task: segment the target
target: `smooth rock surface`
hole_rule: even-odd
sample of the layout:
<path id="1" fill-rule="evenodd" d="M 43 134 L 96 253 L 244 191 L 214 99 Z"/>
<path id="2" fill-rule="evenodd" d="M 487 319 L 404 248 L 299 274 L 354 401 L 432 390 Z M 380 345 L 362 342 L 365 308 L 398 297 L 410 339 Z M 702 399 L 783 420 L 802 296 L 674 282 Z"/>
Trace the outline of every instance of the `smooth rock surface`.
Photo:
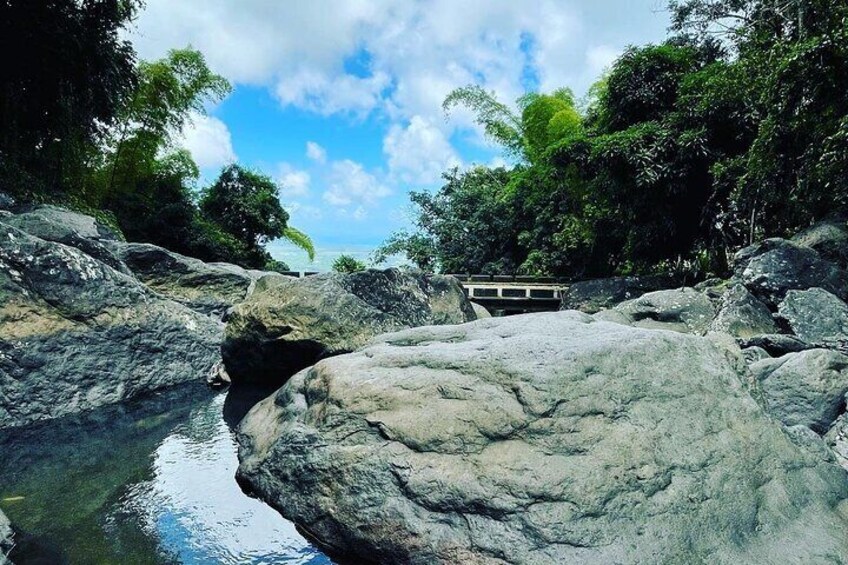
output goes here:
<path id="1" fill-rule="evenodd" d="M 152 244 L 136 243 L 116 243 L 111 246 L 115 253 L 140 280 L 157 292 L 202 313 L 220 317 L 232 306 L 245 298 L 251 289 L 256 277 L 246 270 L 238 266 L 225 263 L 208 263 L 178 254 Z"/>
<path id="2" fill-rule="evenodd" d="M 734 268 L 736 276 L 750 291 L 769 306 L 776 308 L 789 290 L 804 290 L 814 287 L 820 287 L 842 298 L 848 297 L 848 274 L 836 264 L 821 257 L 815 250 L 783 239 L 773 238 L 743 249 L 737 253 L 734 259 Z"/>
<path id="3" fill-rule="evenodd" d="M 848 305 L 830 292 L 820 288 L 812 288 L 805 291 L 788 291 L 777 312 L 784 319 L 794 334 L 808 343 L 821 344 L 837 342 L 848 339 Z"/>
<path id="4" fill-rule="evenodd" d="M 650 329 L 662 329 L 679 332 L 703 335 L 710 329 L 710 325 L 716 315 L 715 307 L 707 296 L 690 288 L 660 291 L 646 294 L 637 299 L 625 302 L 610 310 L 600 312 L 595 315 L 598 319 Z"/>
<path id="5" fill-rule="evenodd" d="M 741 284 L 735 284 L 727 289 L 722 297 L 716 318 L 711 322 L 710 330 L 724 332 L 739 338 L 748 338 L 758 335 L 778 333 L 779 329 L 766 305 L 760 301 Z"/>
<path id="6" fill-rule="evenodd" d="M 832 424 L 845 409 L 845 396 L 848 391 L 848 356 L 829 350 L 815 349 L 789 354 L 776 359 L 765 359 L 751 365 L 750 370 L 759 384 L 767 403 L 767 410 L 787 426 L 805 425 L 820 435 L 825 434 Z"/>
<path id="7" fill-rule="evenodd" d="M 637 298 L 649 292 L 670 289 L 680 286 L 680 281 L 677 277 L 669 275 L 648 275 L 644 276 L 615 277 L 583 281 L 572 284 L 562 295 L 562 300 L 560 310 L 576 310 L 591 314 L 610 308 L 625 301 Z"/>
<path id="8" fill-rule="evenodd" d="M 248 381 L 282 384 L 291 375 L 325 357 L 355 350 L 377 335 L 410 327 L 463 323 L 477 318 L 460 285 L 454 278 L 392 269 L 382 271 L 374 269 L 350 274 L 329 273 L 297 279 L 262 277 L 247 300 L 235 306 L 227 318 L 226 338 L 222 348 L 224 362 L 233 382 Z"/>
<path id="9" fill-rule="evenodd" d="M 218 357 L 223 328 L 220 323 L 154 293 L 134 278 L 121 273 L 75 248 L 33 237 L 11 226 L 0 223 L 0 427 L 19 426 L 130 399 L 150 391 L 189 381 L 201 382 Z"/>
<path id="10" fill-rule="evenodd" d="M 476 316 L 476 319 L 480 319 L 491 318 L 492 316 L 488 309 L 481 305 L 475 302 L 470 302 Z"/>
<path id="11" fill-rule="evenodd" d="M 652 331 L 602 322 L 573 311 L 487 319 L 459 326 L 419 328 L 382 336 L 358 352 L 327 359 L 293 377 L 282 389 L 252 409 L 240 426 L 240 482 L 320 541 L 322 546 L 354 562 L 568 564 L 692 563 L 747 564 L 848 562 L 846 499 L 848 491 L 844 470 L 799 446 L 752 400 L 741 383 L 743 376 L 724 351 L 706 339 L 680 333 Z"/>

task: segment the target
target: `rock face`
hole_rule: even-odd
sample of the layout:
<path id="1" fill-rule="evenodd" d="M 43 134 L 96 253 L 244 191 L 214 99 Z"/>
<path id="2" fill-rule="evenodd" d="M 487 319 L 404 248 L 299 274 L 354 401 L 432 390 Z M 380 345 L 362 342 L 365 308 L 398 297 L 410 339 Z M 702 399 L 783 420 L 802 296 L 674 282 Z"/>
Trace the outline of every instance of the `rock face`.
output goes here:
<path id="1" fill-rule="evenodd" d="M 9 216 L 3 219 L 5 223 L 43 240 L 61 243 L 78 249 L 117 270 L 126 274 L 131 273 L 107 245 L 120 241 L 120 236 L 111 229 L 89 216 L 54 206 L 46 205 L 36 207 L 24 212 Z"/>
<path id="2" fill-rule="evenodd" d="M 14 427 L 125 400 L 150 391 L 190 381 L 200 382 L 217 359 L 222 333 L 222 324 L 152 292 L 134 278 L 123 274 L 74 247 L 33 237 L 7 224 L 0 223 L 0 427 Z"/>
<path id="3" fill-rule="evenodd" d="M 792 238 L 791 242 L 814 249 L 823 257 L 844 267 L 848 267 L 848 224 L 844 221 L 832 220 L 819 223 L 801 232 Z"/>
<path id="4" fill-rule="evenodd" d="M 14 533 L 7 517 L 0 510 L 0 565 L 12 565 L 7 556 L 14 545 Z"/>
<path id="5" fill-rule="evenodd" d="M 738 338 L 748 338 L 758 335 L 778 333 L 778 328 L 768 308 L 739 283 L 727 289 L 722 297 L 718 313 L 710 327 L 711 331 L 724 332 Z"/>
<path id="6" fill-rule="evenodd" d="M 487 319 L 463 326 L 418 328 L 383 336 L 356 353 L 327 359 L 293 377 L 281 390 L 252 409 L 240 426 L 240 482 L 298 524 L 328 549 L 356 561 L 396 563 L 814 563 L 848 561 L 845 508 L 848 485 L 842 469 L 793 442 L 742 387 L 740 363 L 706 339 L 677 333 L 645 330 L 597 321 L 574 311 Z"/>
<path id="7" fill-rule="evenodd" d="M 208 263 L 172 252 L 154 245 L 139 243 L 116 243 L 111 246 L 115 253 L 140 280 L 154 290 L 193 309 L 203 313 L 220 317 L 233 305 L 243 300 L 251 289 L 255 278 L 250 272 L 238 266 L 224 263 Z"/>
<path id="8" fill-rule="evenodd" d="M 845 408 L 845 396 L 848 391 L 848 357 L 834 351 L 815 349 L 786 355 L 776 359 L 765 359 L 752 364 L 750 369 L 762 389 L 768 405 L 767 409 L 787 426 L 804 425 L 822 436 Z"/>
<path id="9" fill-rule="evenodd" d="M 592 314 L 611 307 L 631 299 L 635 299 L 649 292 L 670 289 L 680 286 L 680 280 L 676 277 L 669 275 L 649 275 L 645 276 L 616 277 L 583 281 L 572 284 L 562 295 L 562 300 L 560 310 L 575 310 Z"/>
<path id="10" fill-rule="evenodd" d="M 234 381 L 252 381 L 282 384 L 291 375 L 325 357 L 355 350 L 379 334 L 406 328 L 427 325 L 460 324 L 477 318 L 458 281 L 450 277 L 407 272 L 395 269 L 371 270 L 349 274 L 330 273 L 298 279 L 264 278 L 259 281 L 252 295 L 232 310 L 229 316 L 222 352 L 227 371 Z"/>
<path id="11" fill-rule="evenodd" d="M 841 415 L 832 426 L 825 436 L 824 439 L 839 463 L 848 471 L 848 413 Z"/>
<path id="12" fill-rule="evenodd" d="M 807 342 L 817 344 L 837 342 L 848 339 L 848 305 L 832 294 L 820 288 L 813 288 L 803 291 L 788 291 L 785 299 L 779 306 L 779 314 L 787 323 L 794 334 Z"/>
<path id="13" fill-rule="evenodd" d="M 596 316 L 600 319 L 643 328 L 660 329 L 703 335 L 708 331 L 716 313 L 715 307 L 707 296 L 690 288 L 661 291 L 646 294 L 640 298 L 622 303 L 611 310 L 600 312 Z"/>
<path id="14" fill-rule="evenodd" d="M 823 258 L 813 249 L 775 237 L 741 250 L 734 259 L 734 269 L 737 277 L 750 291 L 767 304 L 776 308 L 789 290 L 802 290 L 814 287 L 820 287 L 844 299 L 848 293 L 848 275 L 836 264 Z"/>

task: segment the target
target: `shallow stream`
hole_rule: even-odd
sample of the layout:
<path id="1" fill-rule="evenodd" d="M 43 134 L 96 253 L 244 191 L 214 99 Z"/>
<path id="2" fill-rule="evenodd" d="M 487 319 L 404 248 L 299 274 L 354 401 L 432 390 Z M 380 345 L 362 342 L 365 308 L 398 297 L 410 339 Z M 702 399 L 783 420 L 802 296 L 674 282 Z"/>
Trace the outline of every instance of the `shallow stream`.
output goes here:
<path id="1" fill-rule="evenodd" d="M 231 564 L 260 564 L 283 563 L 316 565 L 331 563 L 272 508 L 243 494 L 234 478 L 237 461 L 232 429 L 250 407 L 265 393 L 253 390 L 215 394 L 194 385 L 164 393 L 136 404 L 103 409 L 81 417 L 68 418 L 0 435 L 0 506 L 20 532 L 11 558 L 17 564 L 129 564 L 140 563 Z"/>

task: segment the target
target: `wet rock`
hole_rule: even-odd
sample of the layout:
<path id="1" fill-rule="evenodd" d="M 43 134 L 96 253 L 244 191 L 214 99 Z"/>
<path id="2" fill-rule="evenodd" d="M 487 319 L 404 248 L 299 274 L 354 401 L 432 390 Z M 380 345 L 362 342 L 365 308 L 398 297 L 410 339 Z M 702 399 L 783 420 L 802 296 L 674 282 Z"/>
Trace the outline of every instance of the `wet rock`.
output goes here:
<path id="1" fill-rule="evenodd" d="M 788 291 L 786 297 L 781 303 L 778 310 L 779 315 L 788 325 L 794 334 L 808 343 L 823 344 L 837 342 L 848 339 L 848 304 L 826 290 L 819 288 L 812 288 L 805 291 Z"/>
<path id="2" fill-rule="evenodd" d="M 710 325 L 716 315 L 715 307 L 707 296 L 690 288 L 660 291 L 646 294 L 637 299 L 625 302 L 612 309 L 595 314 L 600 319 L 645 328 L 666 330 L 703 335 L 710 329 Z"/>
<path id="3" fill-rule="evenodd" d="M 221 317 L 230 307 L 244 299 L 250 291 L 257 276 L 238 266 L 225 263 L 208 263 L 178 254 L 154 245 L 139 243 L 116 243 L 111 246 L 115 253 L 140 280 L 157 292 L 202 313 Z"/>
<path id="4" fill-rule="evenodd" d="M 382 336 L 355 353 L 326 359 L 294 376 L 281 390 L 252 409 L 240 425 L 240 483 L 298 524 L 324 548 L 355 562 L 440 563 L 806 563 L 848 560 L 847 518 L 836 509 L 848 494 L 844 471 L 794 442 L 745 391 L 740 373 L 723 350 L 702 337 L 602 323 L 575 311 L 487 319 L 459 326 L 419 328 Z"/>
<path id="5" fill-rule="evenodd" d="M 415 326 L 463 323 L 477 318 L 459 283 L 451 277 L 389 269 L 384 271 L 370 270 L 349 274 L 329 273 L 298 279 L 264 278 L 257 282 L 256 289 L 247 300 L 235 306 L 227 318 L 226 338 L 222 348 L 225 365 L 233 381 L 249 381 L 281 384 L 291 375 L 325 357 L 355 350 L 379 334 Z"/>
<path id="6" fill-rule="evenodd" d="M 814 287 L 820 287 L 842 298 L 848 297 L 848 275 L 836 264 L 821 257 L 815 250 L 783 239 L 773 238 L 746 248 L 738 252 L 734 259 L 734 268 L 737 278 L 756 296 L 772 308 L 776 308 L 790 290 L 804 290 Z"/>
<path id="7" fill-rule="evenodd" d="M 768 411 L 788 426 L 805 425 L 820 435 L 824 434 L 845 408 L 845 396 L 848 391 L 848 356 L 829 350 L 814 349 L 788 355 L 775 359 L 765 359 L 751 365 L 750 370 L 759 384 L 768 405 Z"/>
<path id="8" fill-rule="evenodd" d="M 674 288 L 680 286 L 680 278 L 670 275 L 647 275 L 643 276 L 615 277 L 577 282 L 571 285 L 562 295 L 562 300 L 560 310 L 575 310 L 592 314 L 612 307 L 623 302 L 637 298 L 649 292 Z"/>
<path id="9" fill-rule="evenodd" d="M 223 329 L 220 323 L 154 293 L 134 278 L 121 273 L 74 247 L 33 237 L 11 226 L 0 223 L 0 427 L 12 427 L 83 411 L 140 396 L 151 391 L 190 381 L 199 382 L 218 358 Z"/>
<path id="10" fill-rule="evenodd" d="M 739 338 L 748 338 L 758 335 L 778 333 L 779 329 L 776 324 L 769 309 L 741 284 L 735 284 L 727 289 L 722 296 L 717 316 L 711 324 L 710 329 L 714 331 L 724 332 Z"/>

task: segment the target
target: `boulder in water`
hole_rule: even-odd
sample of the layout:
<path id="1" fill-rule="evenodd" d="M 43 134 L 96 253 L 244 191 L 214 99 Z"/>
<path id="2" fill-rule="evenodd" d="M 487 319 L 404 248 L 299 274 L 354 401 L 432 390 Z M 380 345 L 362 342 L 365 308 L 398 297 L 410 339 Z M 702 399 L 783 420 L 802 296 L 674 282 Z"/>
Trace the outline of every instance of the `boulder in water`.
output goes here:
<path id="1" fill-rule="evenodd" d="M 459 326 L 417 328 L 382 336 L 355 353 L 333 357 L 297 374 L 281 390 L 252 409 L 240 425 L 240 483 L 298 524 L 326 550 L 354 561 L 397 563 L 746 563 L 750 564 L 838 562 L 848 560 L 845 507 L 848 485 L 843 470 L 798 444 L 746 392 L 742 371 L 723 349 L 700 337 L 605 323 L 574 311 L 487 319 Z"/>
<path id="2" fill-rule="evenodd" d="M 374 269 L 350 274 L 329 273 L 297 279 L 286 279 L 278 277 L 260 279 L 253 294 L 245 301 L 235 306 L 227 318 L 226 338 L 222 350 L 225 366 L 234 383 L 248 381 L 282 384 L 291 375 L 325 357 L 355 350 L 382 333 L 416 326 L 464 323 L 477 318 L 458 281 L 451 277 L 426 274 L 395 269 L 379 270 Z"/>

